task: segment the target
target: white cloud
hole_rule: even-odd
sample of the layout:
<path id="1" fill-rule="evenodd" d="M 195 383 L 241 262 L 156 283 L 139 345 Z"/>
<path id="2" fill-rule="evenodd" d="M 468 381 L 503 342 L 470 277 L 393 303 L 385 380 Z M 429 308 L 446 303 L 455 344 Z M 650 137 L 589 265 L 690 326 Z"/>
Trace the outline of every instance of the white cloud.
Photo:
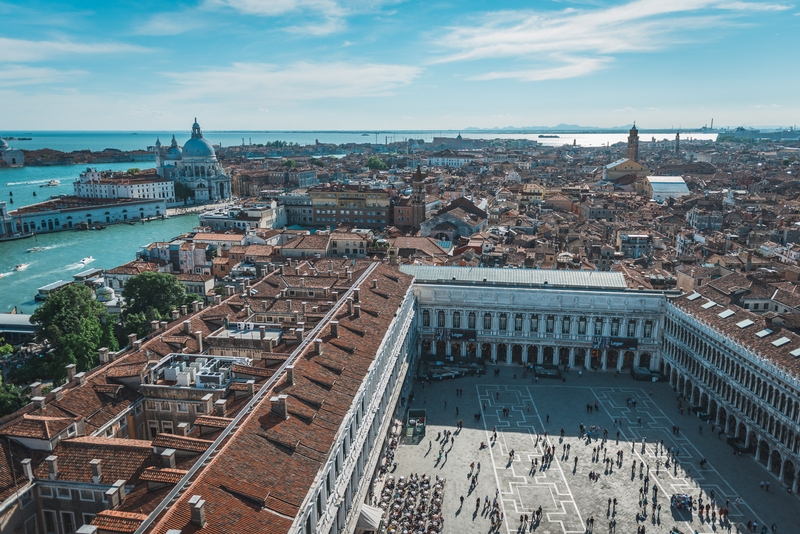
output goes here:
<path id="1" fill-rule="evenodd" d="M 616 113 L 626 113 L 636 111 L 636 109 L 628 106 L 629 107 L 626 107 L 612 110 Z"/>
<path id="2" fill-rule="evenodd" d="M 152 16 L 148 20 L 136 24 L 133 33 L 137 35 L 166 36 L 177 35 L 206 27 L 207 23 L 195 14 L 188 11 L 180 11 L 178 12 L 160 13 Z"/>
<path id="3" fill-rule="evenodd" d="M 127 53 L 139 53 L 151 50 L 144 47 L 119 43 L 78 43 L 70 41 L 35 41 L 0 37 L 0 50 L 4 51 L 0 57 L 0 62 L 9 63 L 17 63 L 41 61 L 65 55 L 93 55 Z"/>
<path id="4" fill-rule="evenodd" d="M 392 95 L 397 88 L 410 84 L 421 72 L 420 67 L 389 64 L 317 63 L 302 62 L 284 67 L 261 63 L 235 63 L 231 67 L 211 69 L 197 72 L 164 73 L 178 88 L 179 98 L 207 102 L 211 98 L 235 98 L 239 100 L 263 101 L 265 97 L 275 100 L 289 101 L 334 98 L 375 97 Z"/>
<path id="5" fill-rule="evenodd" d="M 592 73 L 606 67 L 616 54 L 657 50 L 695 38 L 702 31 L 735 23 L 739 16 L 754 11 L 779 11 L 789 8 L 785 5 L 723 0 L 634 0 L 626 4 L 596 9 L 567 9 L 556 12 L 524 11 L 502 11 L 484 14 L 465 25 L 450 27 L 434 41 L 445 53 L 432 63 L 508 58 L 524 63 L 525 68 L 476 76 L 472 79 L 514 78 L 531 81 L 577 77 Z"/>
<path id="6" fill-rule="evenodd" d="M 0 87 L 7 87 L 27 85 L 49 84 L 67 81 L 77 76 L 81 76 L 87 73 L 83 71 L 75 70 L 64 71 L 51 68 L 42 68 L 19 65 L 9 65 L 0 69 Z"/>

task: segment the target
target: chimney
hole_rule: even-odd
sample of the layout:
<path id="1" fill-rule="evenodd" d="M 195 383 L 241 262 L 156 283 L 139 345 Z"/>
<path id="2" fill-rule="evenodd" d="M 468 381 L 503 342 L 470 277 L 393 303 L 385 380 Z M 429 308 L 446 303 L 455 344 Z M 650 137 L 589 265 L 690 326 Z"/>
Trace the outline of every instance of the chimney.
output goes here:
<path id="1" fill-rule="evenodd" d="M 360 305 L 355 305 L 353 309 L 353 314 L 355 318 L 359 318 L 360 317 L 361 309 L 361 305 L 359 304 Z"/>
<path id="2" fill-rule="evenodd" d="M 332 298 L 334 302 L 337 302 L 339 297 L 339 292 L 337 291 L 333 291 L 332 294 Z"/>
<path id="3" fill-rule="evenodd" d="M 290 299 L 286 301 L 287 307 L 287 311 L 290 312 L 291 312 L 292 308 L 292 300 Z"/>
<path id="4" fill-rule="evenodd" d="M 188 307 L 186 305 L 182 305 L 180 308 L 180 315 L 183 316 L 187 315 L 188 311 Z"/>
<path id="5" fill-rule="evenodd" d="M 750 272 L 752 268 L 752 250 L 748 250 L 745 269 L 745 272 Z"/>
<path id="6" fill-rule="evenodd" d="M 263 341 L 265 339 L 266 335 L 266 326 L 264 325 L 260 325 L 259 328 L 260 339 Z"/>
<path id="7" fill-rule="evenodd" d="M 98 530 L 98 527 L 93 525 L 87 524 L 83 525 L 77 529 L 76 534 L 97 534 Z M 172 531 L 167 531 L 170 532 Z"/>
<path id="8" fill-rule="evenodd" d="M 215 415 L 221 417 L 226 417 L 226 405 L 227 401 L 224 399 L 219 399 L 214 403 L 215 409 Z"/>
<path id="9" fill-rule="evenodd" d="M 124 500 L 125 494 L 124 488 L 125 480 L 117 480 L 105 493 L 109 509 L 113 509 L 120 505 L 123 500 Z"/>
<path id="10" fill-rule="evenodd" d="M 352 297 L 348 297 L 347 300 L 348 311 L 348 315 L 353 315 L 353 305 L 354 301 Z"/>
<path id="11" fill-rule="evenodd" d="M 197 345 L 197 349 L 198 353 L 202 353 L 203 351 L 203 342 L 202 331 L 199 331 L 195 332 L 195 337 Z"/>
<path id="12" fill-rule="evenodd" d="M 184 322 L 183 320 L 184 333 L 187 334 L 191 334 L 191 321 L 189 320 L 185 320 Z"/>
<path id="13" fill-rule="evenodd" d="M 56 480 L 58 477 L 57 455 L 49 455 L 46 459 L 48 466 L 48 472 L 50 480 Z"/>
<path id="14" fill-rule="evenodd" d="M 348 281 L 352 281 L 352 270 L 347 270 L 346 273 L 347 279 Z"/>
<path id="15" fill-rule="evenodd" d="M 157 331 L 159 327 L 159 322 L 158 320 L 154 320 L 150 322 L 151 330 L 153 332 Z"/>
<path id="16" fill-rule="evenodd" d="M 107 363 L 109 360 L 109 349 L 104 347 L 98 350 L 98 355 L 100 363 Z"/>
<path id="17" fill-rule="evenodd" d="M 206 523 L 204 505 L 205 507 L 205 501 L 200 498 L 202 497 L 198 495 L 194 495 L 189 499 L 189 504 L 191 508 L 191 523 L 196 526 L 202 528 L 204 527 Z"/>
<path id="18" fill-rule="evenodd" d="M 298 342 L 302 343 L 304 339 L 304 329 L 303 327 L 299 327 L 295 329 L 295 331 L 297 336 Z"/>
<path id="19" fill-rule="evenodd" d="M 92 473 L 92 479 L 94 484 L 99 484 L 102 479 L 102 460 L 98 459 L 93 459 L 89 461 Z"/>
<path id="20" fill-rule="evenodd" d="M 64 394 L 63 389 L 64 385 L 59 387 L 52 390 L 51 391 L 54 397 L 54 400 L 59 400 L 63 399 Z"/>
<path id="21" fill-rule="evenodd" d="M 82 385 L 85 384 L 86 380 L 86 374 L 85 372 L 81 372 L 74 375 L 77 380 L 78 385 Z"/>
<path id="22" fill-rule="evenodd" d="M 213 395 L 210 393 L 203 396 L 201 400 L 203 404 L 203 413 L 208 414 L 212 414 L 212 407 Z"/>
<path id="23" fill-rule="evenodd" d="M 175 459 L 176 451 L 175 449 L 170 448 L 165 450 L 161 453 L 162 467 L 165 468 L 175 468 L 176 463 Z"/>
<path id="24" fill-rule="evenodd" d="M 331 335 L 336 338 L 340 337 L 339 336 L 338 331 L 339 322 L 337 321 L 331 321 L 330 323 Z"/>
<path id="25" fill-rule="evenodd" d="M 180 312 L 176 309 L 177 310 L 172 310 L 171 314 L 172 320 L 172 321 L 176 321 L 180 316 Z"/>
<path id="26" fill-rule="evenodd" d="M 132 348 L 133 348 L 135 342 L 137 338 L 137 334 L 133 333 L 132 333 L 128 335 L 128 346 Z"/>
<path id="27" fill-rule="evenodd" d="M 272 352 L 274 348 L 273 344 L 273 340 L 274 339 L 271 338 L 267 339 L 267 352 Z"/>
<path id="28" fill-rule="evenodd" d="M 183 436 L 187 436 L 188 434 L 189 424 L 186 422 L 182 422 L 177 425 L 177 435 Z"/>
<path id="29" fill-rule="evenodd" d="M 353 298 L 355 302 L 360 302 L 360 288 L 355 288 L 353 292 Z"/>
<path id="30" fill-rule="evenodd" d="M 41 396 L 42 387 L 42 383 L 40 382 L 35 382 L 31 384 L 30 383 L 31 397 L 37 397 Z"/>
<path id="31" fill-rule="evenodd" d="M 289 365 L 286 369 L 287 376 L 287 380 L 290 386 L 295 384 L 295 369 L 294 365 Z"/>
<path id="32" fill-rule="evenodd" d="M 46 397 L 42 396 L 34 396 L 31 400 L 34 405 L 35 409 L 39 410 L 43 410 L 45 408 L 46 404 Z"/>
<path id="33" fill-rule="evenodd" d="M 302 313 L 304 316 L 307 312 L 307 307 L 308 303 L 304 301 L 304 302 L 301 303 L 301 307 Z"/>
<path id="34" fill-rule="evenodd" d="M 167 321 L 161 321 L 159 324 L 160 328 L 162 331 L 166 331 L 166 330 L 168 323 Z"/>
<path id="35" fill-rule="evenodd" d="M 376 279 L 372 279 L 373 289 L 377 289 L 378 287 L 378 280 Z"/>
<path id="36" fill-rule="evenodd" d="M 246 382 L 248 389 L 248 395 L 252 397 L 255 393 L 255 380 L 251 379 Z"/>
<path id="37" fill-rule="evenodd" d="M 24 476 L 30 481 L 32 482 L 34 478 L 31 462 L 31 458 L 27 458 L 21 461 Z"/>
<path id="38" fill-rule="evenodd" d="M 242 281 L 239 285 L 241 293 L 244 294 L 246 294 L 246 284 L 243 282 Z"/>
<path id="39" fill-rule="evenodd" d="M 193 301 L 192 303 L 193 313 L 197 313 L 199 310 L 199 306 L 200 302 L 198 301 Z"/>
<path id="40" fill-rule="evenodd" d="M 135 340 L 133 344 L 133 349 L 137 352 L 139 352 L 141 350 L 142 340 Z"/>
<path id="41" fill-rule="evenodd" d="M 215 295 L 213 301 L 214 305 L 220 305 L 222 301 L 222 299 L 221 295 Z"/>
<path id="42" fill-rule="evenodd" d="M 275 396 L 270 398 L 271 406 L 271 411 L 284 419 L 288 419 L 287 400 L 288 396 L 284 394 L 284 395 Z"/>
<path id="43" fill-rule="evenodd" d="M 300 273 L 300 269 L 298 264 L 296 267 L 295 265 L 295 275 L 299 275 Z"/>
<path id="44" fill-rule="evenodd" d="M 323 352 L 323 340 L 318 338 L 317 337 L 314 341 L 314 353 L 320 356 Z"/>

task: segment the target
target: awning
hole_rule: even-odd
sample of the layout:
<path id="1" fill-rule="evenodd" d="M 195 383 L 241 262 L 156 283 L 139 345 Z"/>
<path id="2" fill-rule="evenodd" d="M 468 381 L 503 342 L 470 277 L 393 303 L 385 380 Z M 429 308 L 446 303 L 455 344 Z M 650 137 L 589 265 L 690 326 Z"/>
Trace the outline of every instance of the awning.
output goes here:
<path id="1" fill-rule="evenodd" d="M 377 530 L 380 526 L 383 514 L 383 510 L 366 504 L 362 504 L 359 518 L 357 524 L 357 528 L 360 528 L 370 530 Z"/>

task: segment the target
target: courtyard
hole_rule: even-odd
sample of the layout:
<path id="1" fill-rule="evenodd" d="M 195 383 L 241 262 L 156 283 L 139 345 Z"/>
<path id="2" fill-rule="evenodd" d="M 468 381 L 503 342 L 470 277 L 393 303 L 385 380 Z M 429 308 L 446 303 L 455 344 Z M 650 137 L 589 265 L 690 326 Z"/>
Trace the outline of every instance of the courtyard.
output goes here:
<path id="1" fill-rule="evenodd" d="M 504 517 L 499 532 L 586 533 L 588 520 L 593 519 L 593 532 L 635 533 L 644 526 L 646 532 L 668 532 L 674 527 L 684 533 L 746 532 L 748 522 L 757 522 L 757 530 L 777 524 L 777 532 L 800 532 L 800 515 L 797 498 L 748 454 L 735 456 L 723 433 L 687 411 L 680 412 L 678 396 L 667 382 L 636 382 L 629 376 L 605 372 L 564 373 L 564 380 L 523 378 L 522 366 L 488 366 L 488 375 L 414 385 L 411 408 L 427 410 L 427 434 L 419 444 L 400 444 L 395 455 L 394 479 L 414 473 L 446 478 L 443 507 L 444 532 L 489 532 L 492 528 L 490 514 L 495 497 Z M 670 495 L 687 494 L 708 504 L 715 498 L 714 515 L 670 506 Z M 728 501 L 729 518 L 720 522 L 719 510 Z M 552 447 L 552 459 L 547 463 L 544 455 L 546 447 Z M 444 431 L 452 432 L 452 438 L 442 447 Z M 580 430 L 594 428 L 590 442 Z M 530 521 L 541 506 L 541 520 Z M 527 514 L 529 520 L 524 528 L 519 517 Z M 464 428 L 457 430 L 456 421 L 461 420 Z M 761 481 L 771 483 L 761 490 Z"/>

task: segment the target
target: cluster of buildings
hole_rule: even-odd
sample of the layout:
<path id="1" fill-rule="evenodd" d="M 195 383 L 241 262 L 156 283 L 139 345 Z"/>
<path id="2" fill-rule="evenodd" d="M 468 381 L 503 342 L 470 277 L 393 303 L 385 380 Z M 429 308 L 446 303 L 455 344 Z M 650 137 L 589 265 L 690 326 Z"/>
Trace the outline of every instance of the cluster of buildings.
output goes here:
<path id="1" fill-rule="evenodd" d="M 689 139 L 640 142 L 635 128 L 626 146 L 591 148 L 468 144 L 461 138 L 429 152 L 419 145 L 384 172 L 363 168 L 369 152 L 314 164 L 318 184 L 298 186 L 285 170 L 249 169 L 245 158 L 230 168 L 232 188 L 247 182 L 255 193 L 227 208 L 202 214 L 200 228 L 173 240 L 144 246 L 134 261 L 104 273 L 105 285 L 117 292 L 135 274 L 151 269 L 173 273 L 202 300 L 172 312 L 171 320 L 151 323 L 151 332 L 115 353 L 100 349 L 97 367 L 78 374 L 72 366 L 67 383 L 44 394 L 41 384 L 31 384 L 31 404 L 0 421 L 0 521 L 5 531 L 50 534 L 223 532 L 234 525 L 255 531 L 309 533 L 369 532 L 379 527 L 370 523 L 373 482 L 416 367 L 423 360 L 468 364 L 535 365 L 538 372 L 561 367 L 667 381 L 689 402 L 688 410 L 722 429 L 732 449 L 750 454 L 778 484 L 796 493 L 800 482 L 800 210 L 796 158 L 783 146 L 703 143 Z M 220 176 L 218 166 L 188 167 L 185 146 L 180 158 L 159 167 L 212 194 L 223 192 L 207 178 Z M 430 164 L 433 153 L 470 150 L 469 162 L 440 167 Z"/>

